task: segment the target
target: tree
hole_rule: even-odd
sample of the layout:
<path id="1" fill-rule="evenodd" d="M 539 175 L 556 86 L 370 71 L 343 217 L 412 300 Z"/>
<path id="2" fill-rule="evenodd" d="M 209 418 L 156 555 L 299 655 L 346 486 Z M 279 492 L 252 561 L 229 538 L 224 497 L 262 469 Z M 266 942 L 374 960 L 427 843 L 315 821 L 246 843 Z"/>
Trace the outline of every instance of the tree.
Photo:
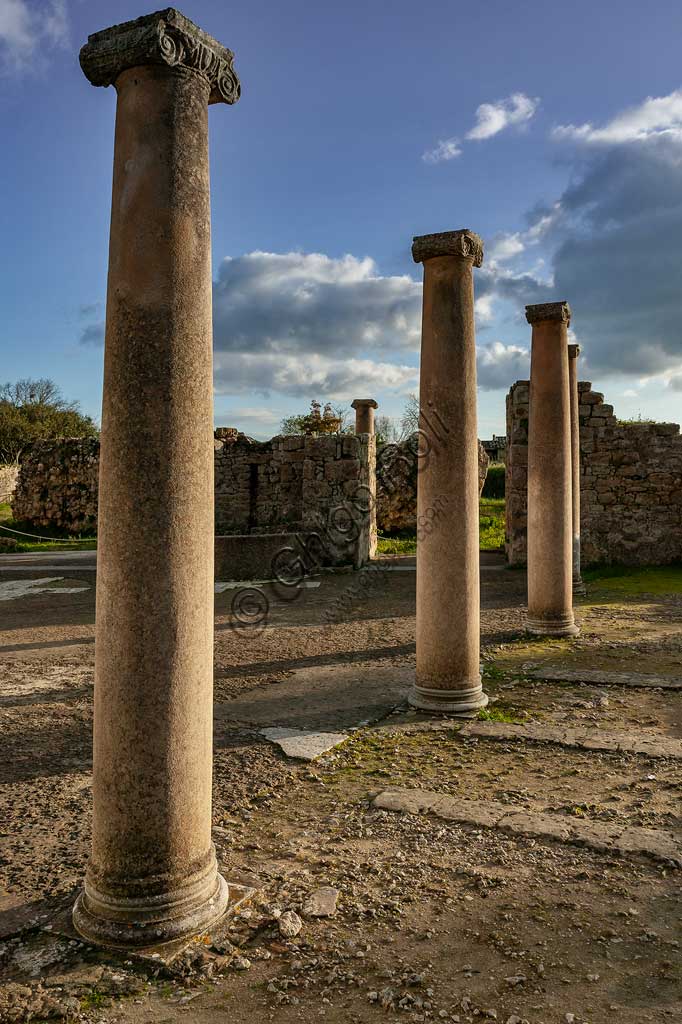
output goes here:
<path id="1" fill-rule="evenodd" d="M 315 432 L 326 433 L 330 432 L 339 433 L 353 433 L 353 428 L 348 424 L 349 414 L 348 408 L 332 406 L 328 401 L 323 407 L 317 400 L 312 400 L 310 409 L 307 413 L 292 415 L 281 420 L 280 431 L 282 435 L 308 434 Z M 339 421 L 338 426 L 334 422 L 334 430 L 325 429 L 325 421 Z"/>
<path id="2" fill-rule="evenodd" d="M 375 417 L 375 433 L 378 444 L 395 443 L 401 440 L 401 433 L 396 424 L 395 418 L 383 414 Z"/>
<path id="3" fill-rule="evenodd" d="M 400 432 L 402 441 L 419 429 L 419 414 L 420 412 L 418 396 L 414 393 L 409 395 L 405 405 L 401 419 Z"/>
<path id="4" fill-rule="evenodd" d="M 48 378 L 20 380 L 12 384 L 8 383 L 0 387 L 0 460 L 7 462 L 16 461 L 24 448 L 36 441 L 64 437 L 97 437 L 98 429 L 92 418 L 81 413 L 77 402 L 70 402 L 64 399 L 57 384 Z"/>

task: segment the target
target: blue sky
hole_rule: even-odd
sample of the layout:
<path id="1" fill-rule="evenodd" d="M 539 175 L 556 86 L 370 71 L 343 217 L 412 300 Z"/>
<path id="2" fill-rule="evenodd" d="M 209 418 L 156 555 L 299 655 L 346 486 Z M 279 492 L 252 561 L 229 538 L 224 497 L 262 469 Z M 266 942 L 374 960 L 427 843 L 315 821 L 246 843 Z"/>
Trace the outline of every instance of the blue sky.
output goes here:
<path id="1" fill-rule="evenodd" d="M 305 409 L 313 397 L 347 406 L 354 396 L 374 395 L 388 415 L 398 415 L 417 383 L 421 269 L 410 261 L 412 235 L 467 226 L 484 236 L 485 266 L 476 272 L 481 436 L 504 431 L 504 393 L 514 380 L 528 374 L 529 328 L 522 315 L 525 302 L 567 299 L 573 308 L 575 338 L 583 345 L 582 379 L 591 379 L 622 415 L 682 419 L 682 79 L 679 56 L 682 8 L 671 0 L 644 5 L 622 0 L 468 4 L 442 0 L 348 0 L 344 5 L 298 0 L 227 4 L 222 0 L 190 0 L 179 9 L 233 50 L 243 90 L 239 104 L 210 108 L 215 302 L 216 420 L 264 438 L 276 432 L 282 415 Z M 126 0 L 0 0 L 0 114 L 3 258 L 0 285 L 2 381 L 28 376 L 51 376 L 92 415 L 99 417 L 115 92 L 91 87 L 78 67 L 78 51 L 89 33 L 152 10 Z"/>

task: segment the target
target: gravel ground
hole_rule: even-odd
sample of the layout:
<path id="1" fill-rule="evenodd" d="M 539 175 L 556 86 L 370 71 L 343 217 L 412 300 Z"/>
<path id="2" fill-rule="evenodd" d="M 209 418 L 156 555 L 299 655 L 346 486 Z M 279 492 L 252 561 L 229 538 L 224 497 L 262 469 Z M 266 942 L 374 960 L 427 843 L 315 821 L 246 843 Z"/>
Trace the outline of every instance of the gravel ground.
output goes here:
<path id="1" fill-rule="evenodd" d="M 679 831 L 682 766 L 680 760 L 570 749 L 559 745 L 462 738 L 456 726 L 429 730 L 429 719 L 399 706 L 311 765 L 289 760 L 251 725 L 234 721 L 229 708 L 250 692 L 284 693 L 296 670 L 351 664 L 369 681 L 374 665 L 410 667 L 414 659 L 414 572 L 378 573 L 375 584 L 358 591 L 356 574 L 322 576 L 320 586 L 287 603 L 266 587 L 269 606 L 266 627 L 248 632 L 235 628 L 230 591 L 216 598 L 216 713 L 214 776 L 214 838 L 226 878 L 258 888 L 251 905 L 231 921 L 227 935 L 195 944 L 171 966 L 144 965 L 56 934 L 58 912 L 69 907 L 83 874 L 89 843 L 94 591 L 57 595 L 39 594 L 4 603 L 0 653 L 0 721 L 4 754 L 0 768 L 0 813 L 3 820 L 0 865 L 0 1023 L 63 1019 L 110 1024 L 291 1021 L 370 1022 L 388 1019 L 545 1024 L 637 1024 L 681 1019 L 680 872 L 640 858 L 600 854 L 583 848 L 371 807 L 372 796 L 388 787 L 421 788 L 565 817 Z M 619 731 L 644 729 L 682 737 L 681 693 L 539 682 L 525 673 L 545 664 L 682 676 L 682 596 L 607 594 L 595 587 L 577 611 L 584 630 L 578 641 L 530 641 L 523 637 L 524 574 L 494 570 L 482 573 L 484 682 L 497 719 Z M 324 614 L 350 587 L 353 600 L 346 615 L 328 626 Z M 331 886 L 338 897 L 326 896 L 331 916 L 316 916 L 312 895 Z"/>

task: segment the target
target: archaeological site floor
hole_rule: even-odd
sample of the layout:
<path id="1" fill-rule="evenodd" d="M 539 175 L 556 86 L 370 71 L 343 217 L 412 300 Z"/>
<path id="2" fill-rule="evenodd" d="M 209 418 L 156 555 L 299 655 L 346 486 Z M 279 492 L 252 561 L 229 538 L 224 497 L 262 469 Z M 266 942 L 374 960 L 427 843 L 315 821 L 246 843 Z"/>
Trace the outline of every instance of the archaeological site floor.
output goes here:
<path id="1" fill-rule="evenodd" d="M 575 610 L 583 632 L 574 642 L 524 638 L 525 575 L 482 556 L 482 640 L 488 708 L 475 721 L 446 721 L 409 711 L 405 701 L 414 664 L 414 559 L 396 558 L 364 573 L 320 574 L 293 596 L 265 583 L 255 594 L 217 583 L 215 630 L 214 838 L 225 877 L 258 889 L 252 903 L 231 922 L 227 936 L 195 942 L 175 961 L 142 962 L 63 937 L 55 924 L 81 884 L 89 843 L 95 555 L 0 557 L 0 816 L 0 1022 L 67 1020 L 129 1024 L 304 1022 L 444 1021 L 546 1024 L 667 1024 L 682 1015 L 680 871 L 682 864 L 682 569 L 595 577 Z M 287 736 L 305 749 L 330 747 L 313 762 L 286 757 Z"/>

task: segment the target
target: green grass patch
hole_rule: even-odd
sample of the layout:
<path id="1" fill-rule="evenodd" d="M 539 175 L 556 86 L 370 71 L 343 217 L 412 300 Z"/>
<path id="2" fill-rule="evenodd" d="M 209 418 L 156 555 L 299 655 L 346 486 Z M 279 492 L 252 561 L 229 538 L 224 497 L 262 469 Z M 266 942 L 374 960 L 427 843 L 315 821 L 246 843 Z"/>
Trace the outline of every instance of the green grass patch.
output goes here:
<path id="1" fill-rule="evenodd" d="M 666 566 L 642 568 L 637 567 L 611 566 L 583 571 L 582 576 L 589 585 L 589 597 L 602 591 L 634 596 L 646 594 L 654 595 L 665 594 L 682 594 L 682 563 Z"/>
<path id="2" fill-rule="evenodd" d="M 523 720 L 511 711 L 505 709 L 494 705 L 493 706 L 480 709 L 477 714 L 477 719 L 481 721 L 487 721 L 502 722 L 510 724 L 522 724 Z"/>
<path id="3" fill-rule="evenodd" d="M 505 498 L 480 498 L 479 507 L 480 551 L 497 551 L 503 548 L 505 537 Z M 388 536 L 379 535 L 377 549 L 378 555 L 416 555 L 417 546 L 416 531 L 401 531 L 395 534 Z"/>

